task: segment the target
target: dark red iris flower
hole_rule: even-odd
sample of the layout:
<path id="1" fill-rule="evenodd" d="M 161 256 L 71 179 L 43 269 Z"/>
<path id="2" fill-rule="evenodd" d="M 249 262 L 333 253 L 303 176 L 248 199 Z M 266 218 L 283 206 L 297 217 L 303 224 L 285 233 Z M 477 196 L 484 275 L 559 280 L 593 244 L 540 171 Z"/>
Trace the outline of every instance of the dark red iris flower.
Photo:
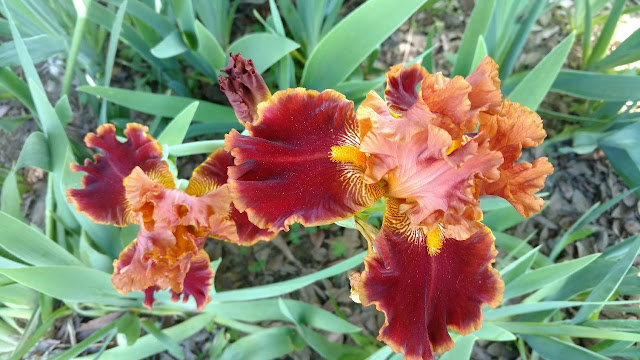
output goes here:
<path id="1" fill-rule="evenodd" d="M 257 226 L 275 231 L 286 230 L 294 222 L 310 225 L 331 223 L 362 211 L 384 196 L 387 206 L 381 231 L 369 245 L 364 272 L 351 276 L 353 298 L 367 305 L 373 304 L 387 316 L 378 338 L 408 358 L 432 359 L 433 352 L 442 352 L 454 347 L 447 328 L 466 334 L 481 327 L 483 305 L 497 306 L 503 297 L 504 283 L 492 265 L 496 254 L 493 235 L 481 222 L 479 195 L 493 195 L 505 198 L 525 217 L 540 211 L 544 202 L 535 196 L 553 168 L 546 158 L 518 163 L 522 147 L 538 146 L 546 136 L 540 117 L 528 108 L 502 99 L 496 64 L 487 56 L 470 76 L 450 79 L 440 74 L 430 74 L 418 65 L 392 67 L 388 74 L 384 100 L 372 90 L 355 113 L 352 103 L 333 90 L 319 92 L 297 88 L 266 95 L 249 62 L 233 54 L 231 63 L 249 77 L 229 76 L 228 82 L 251 78 L 248 84 L 223 85 L 223 89 L 247 129 L 247 136 L 234 131 L 226 136 L 225 148 L 234 157 L 234 166 L 229 167 L 228 183 L 235 206 Z M 252 88 L 258 89 L 257 94 L 248 95 Z"/>

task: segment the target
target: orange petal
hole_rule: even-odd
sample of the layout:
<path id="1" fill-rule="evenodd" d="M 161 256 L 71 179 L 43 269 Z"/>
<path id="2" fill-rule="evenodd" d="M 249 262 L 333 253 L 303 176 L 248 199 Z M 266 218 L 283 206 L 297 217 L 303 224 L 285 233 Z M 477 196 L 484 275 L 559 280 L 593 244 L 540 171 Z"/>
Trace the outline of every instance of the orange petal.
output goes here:
<path id="1" fill-rule="evenodd" d="M 465 224 L 464 218 L 471 225 L 481 218 L 478 208 L 479 203 L 475 180 L 495 181 L 499 175 L 498 168 L 503 161 L 500 152 L 489 150 L 487 141 L 480 146 L 474 142 L 469 142 L 447 155 L 447 151 L 453 144 L 451 137 L 447 132 L 438 127 L 430 125 L 427 130 L 415 135 L 405 144 L 393 142 L 371 131 L 363 140 L 361 150 L 369 154 L 365 181 L 373 183 L 384 181 L 387 196 L 404 200 L 400 210 L 408 216 L 414 225 L 426 226 L 431 230 L 439 224 L 458 226 L 453 235 L 469 235 L 478 229 L 471 226 L 464 232 L 459 226 Z"/>
<path id="2" fill-rule="evenodd" d="M 120 226 L 126 226 L 130 221 L 130 210 L 125 198 L 125 190 L 123 186 L 123 179 L 130 174 L 134 168 L 139 167 L 144 171 L 150 173 L 157 173 L 156 177 L 164 184 L 169 187 L 173 187 L 173 178 L 168 170 L 166 162 L 162 161 L 162 146 L 147 133 L 148 128 L 139 124 L 129 123 L 124 131 L 127 141 L 121 143 L 116 139 L 115 126 L 111 124 L 101 125 L 97 130 L 97 134 L 89 133 L 85 138 L 85 142 L 88 147 L 100 149 L 103 153 L 94 155 L 94 162 L 86 159 L 84 165 L 71 164 L 71 168 L 74 172 L 79 171 L 87 172 L 82 179 L 82 189 L 67 189 L 67 200 L 74 203 L 78 211 L 83 213 L 95 222 Z"/>
<path id="3" fill-rule="evenodd" d="M 262 228 L 279 231 L 298 221 L 305 225 L 327 224 L 350 216 L 373 204 L 383 193 L 377 185 L 364 185 L 363 176 L 367 156 L 359 151 L 358 125 L 356 121 L 352 102 L 346 100 L 343 95 L 331 90 L 321 92 L 299 88 L 276 92 L 268 102 L 259 105 L 259 121 L 247 126 L 251 136 L 244 136 L 234 131 L 226 136 L 225 150 L 232 152 L 236 164 L 228 170 L 229 178 L 228 183 L 232 193 L 234 204 L 239 211 L 247 213 L 251 222 Z"/>
<path id="4" fill-rule="evenodd" d="M 235 226 L 229 218 L 231 199 L 227 186 L 224 185 L 200 197 L 192 196 L 178 189 L 166 189 L 163 185 L 148 176 L 137 167 L 124 181 L 124 186 L 126 190 L 126 197 L 131 206 L 132 211 L 137 223 L 144 227 L 145 231 L 152 232 L 157 225 L 173 231 L 180 226 L 187 227 L 199 238 L 208 236 L 228 238 L 235 233 Z M 197 242 L 197 248 L 202 248 L 201 244 Z"/>
<path id="5" fill-rule="evenodd" d="M 227 183 L 228 178 L 227 173 L 227 168 L 233 165 L 233 158 L 228 152 L 223 149 L 219 149 L 214 152 L 199 166 L 195 169 L 187 187 L 184 191 L 188 194 L 196 196 L 203 196 L 217 188 Z M 267 229 L 263 229 L 250 222 L 246 213 L 238 211 L 232 203 L 229 216 L 235 225 L 236 230 L 235 235 L 224 239 L 244 246 L 250 245 L 262 240 L 268 241 L 274 238 L 278 234 Z"/>
<path id="6" fill-rule="evenodd" d="M 114 262 L 114 272 L 112 276 L 112 283 L 119 292 L 145 291 L 145 305 L 150 306 L 153 302 L 153 294 L 156 290 L 171 288 L 175 298 L 179 298 L 181 294 L 194 297 L 200 308 L 206 304 L 208 297 L 203 297 L 201 293 L 211 286 L 207 282 L 193 283 L 202 280 L 204 275 L 213 276 L 202 264 L 205 258 L 208 265 L 208 256 L 202 253 L 202 249 L 208 236 L 230 237 L 234 235 L 236 230 L 234 223 L 229 219 L 231 202 L 227 185 L 223 185 L 200 197 L 191 196 L 177 189 L 168 189 L 147 175 L 138 167 L 124 181 L 127 201 L 131 204 L 132 218 L 142 226 L 137 237 L 120 255 L 120 259 Z"/>
<path id="7" fill-rule="evenodd" d="M 547 158 L 543 157 L 535 160 L 532 164 L 528 162 L 518 163 L 511 167 L 500 170 L 500 178 L 497 182 L 486 184 L 483 189 L 483 194 L 499 196 L 509 201 L 522 216 L 528 217 L 542 210 L 544 206 L 544 200 L 534 195 L 543 189 L 546 177 L 553 173 L 553 167 L 549 162 Z"/>
<path id="8" fill-rule="evenodd" d="M 269 90 L 261 75 L 256 70 L 251 59 L 244 59 L 239 52 L 237 55 L 230 54 L 229 65 L 220 71 L 227 73 L 228 77 L 219 76 L 220 89 L 225 93 L 235 111 L 236 115 L 242 124 L 251 123 L 258 119 L 258 115 L 257 108 L 258 104 L 269 99 L 271 95 Z"/>
<path id="9" fill-rule="evenodd" d="M 171 287 L 177 291 L 182 291 L 182 285 L 186 274 L 189 269 L 191 259 L 198 251 L 191 236 L 184 236 L 184 230 L 179 235 L 165 228 L 156 227 L 151 233 L 141 228 L 137 238 L 122 251 L 118 260 L 114 261 L 114 272 L 111 279 L 115 289 L 123 294 L 133 291 L 143 291 L 148 288 L 166 289 Z"/>
<path id="10" fill-rule="evenodd" d="M 522 105 L 505 100 L 502 105 L 497 115 L 480 114 L 480 131 L 473 141 L 489 141 L 491 149 L 502 153 L 504 161 L 500 168 L 500 178 L 494 183 L 483 183 L 481 194 L 499 196 L 509 201 L 520 214 L 527 217 L 540 211 L 544 205 L 544 201 L 533 195 L 543 188 L 546 177 L 553 172 L 553 167 L 546 158 L 536 159 L 533 164 L 527 162 L 521 163 L 515 163 L 521 156 L 522 148 L 539 146 L 546 136 L 541 118 L 534 112 Z"/>
<path id="11" fill-rule="evenodd" d="M 445 77 L 440 73 L 426 76 L 422 82 L 421 87 L 421 95 L 424 102 L 429 108 L 431 112 L 440 115 L 438 122 L 431 122 L 450 132 L 454 139 L 460 139 L 465 132 L 470 132 L 474 131 L 477 125 L 476 116 L 470 116 L 471 105 L 468 96 L 472 89 L 471 85 L 461 76 L 457 76 L 451 79 Z"/>
<path id="12" fill-rule="evenodd" d="M 508 167 L 520 158 L 522 148 L 529 147 L 534 147 L 540 145 L 546 137 L 546 133 L 543 127 L 542 120 L 536 113 L 525 106 L 506 100 L 501 104 L 501 107 L 497 115 L 490 115 L 480 114 L 479 138 L 486 138 L 490 139 L 490 148 L 501 152 L 505 159 L 503 167 Z"/>
<path id="13" fill-rule="evenodd" d="M 494 247 L 494 238 L 488 229 L 482 229 L 463 241 L 447 238 L 442 239 L 438 251 L 430 253 L 429 236 L 422 229 L 413 227 L 406 216 L 400 213 L 396 199 L 388 199 L 382 228 L 365 259 L 365 271 L 351 275 L 352 295 L 366 306 L 373 304 L 380 311 L 384 312 L 386 321 L 380 330 L 378 339 L 383 341 L 395 351 L 404 354 L 406 359 L 433 359 L 433 352 L 444 352 L 455 346 L 446 329 L 450 328 L 464 335 L 479 329 L 482 324 L 482 305 L 495 307 L 501 302 L 504 291 L 504 284 L 499 274 L 492 266 L 497 252 Z"/>
<path id="14" fill-rule="evenodd" d="M 498 70 L 498 66 L 493 59 L 487 56 L 480 63 L 473 73 L 466 77 L 466 81 L 471 85 L 471 90 L 468 95 L 469 100 L 471 104 L 471 110 L 476 110 L 489 111 L 494 114 L 500 107 L 502 96 L 500 89 L 500 82 Z"/>
<path id="15" fill-rule="evenodd" d="M 192 258 L 189 270 L 186 274 L 183 283 L 183 291 L 177 292 L 171 289 L 172 301 L 177 302 L 182 296 L 183 302 L 187 302 L 190 296 L 194 297 L 197 307 L 197 311 L 201 311 L 211 300 L 209 293 L 211 287 L 213 283 L 214 272 L 210 265 L 210 260 L 208 255 L 204 250 L 200 250 L 197 255 Z"/>
<path id="16" fill-rule="evenodd" d="M 443 130 L 435 126 L 427 125 L 426 131 L 422 131 L 411 138 L 409 142 L 401 143 L 391 140 L 382 134 L 376 131 L 371 131 L 363 138 L 360 150 L 369 154 L 365 178 L 368 183 L 376 183 L 382 180 L 386 180 L 389 184 L 390 191 L 396 184 L 396 180 L 403 181 L 395 176 L 392 178 L 385 178 L 391 172 L 399 172 L 403 174 L 407 177 L 410 176 L 409 172 L 417 172 L 416 166 L 419 161 L 418 157 L 425 159 L 434 158 L 443 160 L 446 156 L 446 151 L 452 144 L 451 136 Z"/>
<path id="17" fill-rule="evenodd" d="M 427 70 L 418 64 L 414 64 L 406 67 L 400 64 L 391 67 L 386 74 L 387 87 L 385 91 L 385 98 L 391 110 L 395 113 L 402 113 L 409 110 L 417 101 L 419 97 L 417 87 L 428 74 Z"/>
<path id="18" fill-rule="evenodd" d="M 111 278 L 115 289 L 121 293 L 125 294 L 132 291 L 143 291 L 145 295 L 144 306 L 150 309 L 155 300 L 153 295 L 155 291 L 171 288 L 172 301 L 178 301 L 182 295 L 185 301 L 192 295 L 196 301 L 198 312 L 210 301 L 208 293 L 212 284 L 213 271 L 210 267 L 209 258 L 205 251 L 191 248 L 182 252 L 179 257 L 173 257 L 169 254 L 161 251 L 155 246 L 160 243 L 181 242 L 193 242 L 185 236 L 176 238 L 173 232 L 157 228 L 152 232 L 147 232 L 142 228 L 136 239 L 120 254 L 120 258 L 114 261 L 114 272 Z"/>
<path id="19" fill-rule="evenodd" d="M 387 107 L 385 102 L 375 91 L 371 91 L 358 108 L 357 113 L 357 118 L 361 127 L 360 138 L 363 139 L 370 130 L 383 135 L 390 140 L 402 143 L 409 141 L 413 135 L 424 130 L 435 120 L 436 116 L 430 112 L 428 107 L 420 98 L 410 107 L 401 113 L 392 115 Z"/>

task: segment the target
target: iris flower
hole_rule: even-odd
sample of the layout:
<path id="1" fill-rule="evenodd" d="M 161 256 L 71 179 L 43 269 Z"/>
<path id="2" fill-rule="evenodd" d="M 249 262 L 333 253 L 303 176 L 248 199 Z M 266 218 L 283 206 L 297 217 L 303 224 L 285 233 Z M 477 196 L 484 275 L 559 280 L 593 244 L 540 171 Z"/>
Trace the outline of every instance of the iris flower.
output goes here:
<path id="1" fill-rule="evenodd" d="M 115 289 L 124 294 L 133 291 L 145 291 L 144 305 L 150 309 L 154 301 L 154 291 L 171 288 L 172 300 L 177 301 L 182 297 L 185 302 L 193 295 L 199 311 L 210 301 L 209 292 L 214 274 L 210 266 L 209 256 L 203 249 L 206 238 L 212 237 L 245 245 L 273 238 L 275 233 L 258 228 L 248 221 L 247 215 L 234 208 L 227 184 L 227 167 L 232 164 L 231 156 L 221 149 L 210 155 L 207 160 L 195 170 L 188 185 L 184 191 L 177 189 L 167 163 L 162 160 L 163 155 L 161 145 L 147 133 L 148 129 L 142 125 L 130 123 L 123 132 L 127 139 L 124 143 L 117 140 L 114 126 L 110 124 L 100 126 L 96 134 L 90 133 L 85 138 L 86 146 L 102 150 L 102 154 L 95 154 L 93 161 L 86 159 L 84 165 L 72 164 L 72 170 L 85 172 L 82 181 L 82 189 L 67 189 L 68 200 L 76 205 L 77 210 L 98 223 L 125 226 L 131 223 L 141 225 L 136 239 L 131 242 L 114 262 L 112 280 Z"/>
<path id="2" fill-rule="evenodd" d="M 384 99 L 371 91 L 355 113 L 353 103 L 334 90 L 320 92 L 298 88 L 270 93 L 250 62 L 233 54 L 226 78 L 221 78 L 222 88 L 248 132 L 247 136 L 234 131 L 226 136 L 225 149 L 233 155 L 235 165 L 228 168 L 228 186 L 235 206 L 258 226 L 275 232 L 287 229 L 294 222 L 310 225 L 326 224 L 358 214 L 383 196 L 387 199 L 382 229 L 370 243 L 364 272 L 351 275 L 352 297 L 364 305 L 375 305 L 387 318 L 377 337 L 409 359 L 433 359 L 433 353 L 450 350 L 454 344 L 446 329 L 452 329 L 464 335 L 481 328 L 483 304 L 495 307 L 502 301 L 504 283 L 492 264 L 497 253 L 491 231 L 482 224 L 479 195 L 495 195 L 508 200 L 521 215 L 528 216 L 541 210 L 544 201 L 536 196 L 553 168 L 546 158 L 517 163 L 523 147 L 538 146 L 546 136 L 540 117 L 525 106 L 502 99 L 496 63 L 487 56 L 469 77 L 447 78 L 440 73 L 430 74 L 419 65 L 395 66 L 387 73 L 387 86 Z"/>

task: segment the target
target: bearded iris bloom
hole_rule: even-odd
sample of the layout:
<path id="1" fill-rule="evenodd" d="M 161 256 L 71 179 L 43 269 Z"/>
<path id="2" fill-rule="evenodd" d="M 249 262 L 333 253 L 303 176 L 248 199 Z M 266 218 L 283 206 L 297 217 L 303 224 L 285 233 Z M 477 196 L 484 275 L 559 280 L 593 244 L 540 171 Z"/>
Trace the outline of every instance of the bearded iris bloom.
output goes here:
<path id="1" fill-rule="evenodd" d="M 352 297 L 366 305 L 374 305 L 387 317 L 378 338 L 411 359 L 433 359 L 433 352 L 444 352 L 454 347 L 447 328 L 465 335 L 481 327 L 483 305 L 496 306 L 502 301 L 504 283 L 492 265 L 496 252 L 492 232 L 482 224 L 479 195 L 503 196 L 525 217 L 541 210 L 544 202 L 535 196 L 553 168 L 546 158 L 517 163 L 523 147 L 538 146 L 546 136 L 539 115 L 522 105 L 502 100 L 496 64 L 487 56 L 470 76 L 450 79 L 440 74 L 430 74 L 419 65 L 392 67 L 388 73 L 385 100 L 372 91 L 354 114 L 354 104 L 332 89 L 319 92 L 299 88 L 269 93 L 248 61 L 233 55 L 222 87 L 248 131 L 248 136 L 234 131 L 226 136 L 225 149 L 233 155 L 235 165 L 230 167 L 228 183 L 234 205 L 259 227 L 275 231 L 285 230 L 294 222 L 310 225 L 331 223 L 362 211 L 384 196 L 387 204 L 381 231 L 370 243 L 364 272 L 351 275 Z"/>
<path id="2" fill-rule="evenodd" d="M 214 274 L 210 266 L 209 256 L 203 249 L 206 238 L 213 237 L 244 245 L 273 238 L 275 233 L 256 227 L 248 221 L 246 214 L 240 212 L 234 207 L 226 183 L 228 166 L 233 163 L 230 155 L 221 149 L 210 155 L 206 161 L 197 168 L 184 191 L 177 189 L 167 163 L 162 160 L 163 155 L 160 144 L 148 134 L 146 126 L 130 123 L 123 132 L 127 139 L 124 143 L 117 140 L 114 126 L 110 124 L 100 126 L 95 134 L 91 133 L 86 136 L 85 142 L 88 147 L 100 149 L 103 153 L 94 155 L 94 161 L 87 159 L 83 165 L 72 165 L 72 171 L 85 171 L 82 181 L 82 189 L 67 189 L 68 200 L 76 205 L 77 210 L 98 223 L 126 226 L 131 223 L 141 225 L 136 239 L 131 242 L 114 262 L 112 280 L 115 289 L 124 294 L 133 291 L 143 291 L 145 295 L 144 305 L 151 309 L 155 291 L 170 288 L 173 301 L 194 297 L 199 311 L 210 301 L 209 292 Z"/>
<path id="3" fill-rule="evenodd" d="M 246 212 L 250 221 L 259 227 L 273 231 L 288 230 L 288 226 L 296 222 L 307 226 L 329 224 L 357 213 L 370 206 L 382 196 L 383 192 L 379 185 L 363 183 L 364 163 L 358 160 L 365 160 L 359 149 L 358 124 L 355 116 L 353 103 L 336 91 L 328 90 L 321 92 L 299 88 L 280 91 L 271 95 L 264 82 L 249 60 L 245 60 L 239 54 L 231 56 L 229 68 L 223 69 L 229 76 L 220 78 L 221 88 L 227 95 L 238 117 L 245 126 L 250 136 L 243 136 L 233 129 L 226 137 L 225 148 L 234 158 L 235 165 L 228 168 L 228 183 L 234 204 L 242 212 Z"/>

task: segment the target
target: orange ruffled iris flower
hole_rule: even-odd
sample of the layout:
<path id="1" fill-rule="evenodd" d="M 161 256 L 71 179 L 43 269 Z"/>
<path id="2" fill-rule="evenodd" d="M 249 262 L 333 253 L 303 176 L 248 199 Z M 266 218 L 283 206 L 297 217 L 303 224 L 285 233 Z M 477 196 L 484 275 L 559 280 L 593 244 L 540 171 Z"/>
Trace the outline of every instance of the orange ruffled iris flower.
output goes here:
<path id="1" fill-rule="evenodd" d="M 258 226 L 275 231 L 285 230 L 294 222 L 310 225 L 330 223 L 363 211 L 384 195 L 387 205 L 381 231 L 370 244 L 364 272 L 351 275 L 352 297 L 366 305 L 374 305 L 387 316 L 378 338 L 410 359 L 433 359 L 433 352 L 445 352 L 454 346 L 446 328 L 466 334 L 479 329 L 482 322 L 482 305 L 497 306 L 502 300 L 504 283 L 492 265 L 496 252 L 492 232 L 483 225 L 478 198 L 482 195 L 500 196 L 510 202 L 521 215 L 528 216 L 541 210 L 544 202 L 535 196 L 554 169 L 546 158 L 517 163 L 523 147 L 538 146 L 546 136 L 540 117 L 525 106 L 502 99 L 496 63 L 487 56 L 470 76 L 450 79 L 440 74 L 430 74 L 419 65 L 392 67 L 388 74 L 384 100 L 372 91 L 354 114 L 354 104 L 332 89 L 319 92 L 297 88 L 269 94 L 256 78 L 251 63 L 236 55 L 227 69 L 229 86 L 221 81 L 222 87 L 248 131 L 248 137 L 233 131 L 226 137 L 225 148 L 234 156 L 235 166 L 230 166 L 228 183 L 235 206 Z"/>
<path id="2" fill-rule="evenodd" d="M 112 280 L 114 287 L 123 294 L 133 291 L 145 291 L 144 305 L 150 309 L 154 301 L 154 291 L 171 288 L 172 300 L 176 301 L 183 297 L 184 302 L 193 295 L 199 311 L 210 301 L 209 292 L 214 274 L 210 266 L 209 256 L 203 249 L 205 241 L 209 236 L 243 245 L 273 238 L 275 233 L 257 227 L 249 222 L 246 214 L 239 212 L 233 205 L 227 184 L 227 168 L 233 161 L 230 155 L 222 149 L 215 152 L 195 170 L 185 191 L 177 189 L 167 163 L 162 160 L 162 152 L 160 144 L 148 134 L 146 126 L 130 123 L 123 132 L 127 139 L 124 143 L 117 140 L 114 126 L 110 124 L 100 126 L 96 134 L 90 133 L 85 137 L 86 146 L 100 149 L 103 153 L 94 155 L 94 161 L 87 159 L 83 165 L 72 165 L 72 170 L 85 172 L 81 189 L 67 189 L 68 201 L 75 203 L 77 209 L 97 223 L 125 226 L 131 223 L 141 225 L 136 239 L 131 242 L 114 262 Z"/>

